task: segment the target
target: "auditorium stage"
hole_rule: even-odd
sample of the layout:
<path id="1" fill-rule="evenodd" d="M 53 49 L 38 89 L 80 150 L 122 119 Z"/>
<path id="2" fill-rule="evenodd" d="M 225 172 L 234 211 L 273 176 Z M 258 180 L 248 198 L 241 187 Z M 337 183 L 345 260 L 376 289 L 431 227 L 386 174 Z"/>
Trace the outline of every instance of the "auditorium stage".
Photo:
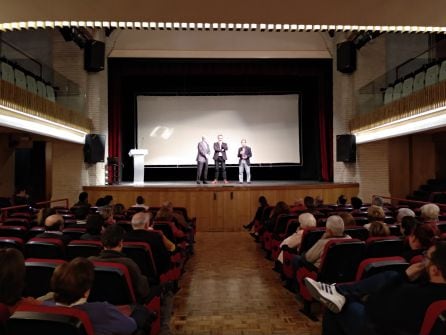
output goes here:
<path id="1" fill-rule="evenodd" d="M 84 186 L 83 190 L 89 193 L 90 202 L 95 202 L 98 198 L 112 194 L 114 203 L 122 203 L 126 208 L 136 203 L 136 197 L 140 195 L 144 197 L 148 206 L 158 206 L 165 201 L 172 201 L 175 206 L 187 207 L 189 216 L 197 218 L 198 230 L 203 231 L 240 231 L 242 225 L 248 223 L 253 216 L 258 205 L 257 198 L 262 195 L 266 197 L 271 205 L 281 200 L 291 204 L 297 199 L 303 198 L 308 195 L 315 197 L 322 196 L 325 203 L 335 203 L 339 195 L 343 194 L 349 198 L 358 194 L 360 185 L 356 183 L 340 183 L 309 181 L 254 181 L 250 184 L 240 184 L 236 181 L 232 181 L 228 184 L 219 183 L 215 184 L 198 184 L 194 181 L 167 181 L 163 182 L 147 182 L 138 185 L 128 182 L 114 185 L 94 186 Z"/>

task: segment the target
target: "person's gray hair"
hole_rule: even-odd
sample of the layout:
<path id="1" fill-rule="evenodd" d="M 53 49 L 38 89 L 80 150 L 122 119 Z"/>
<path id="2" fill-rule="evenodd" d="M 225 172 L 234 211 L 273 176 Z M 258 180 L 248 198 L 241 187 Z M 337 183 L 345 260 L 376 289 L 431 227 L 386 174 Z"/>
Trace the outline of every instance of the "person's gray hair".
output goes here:
<path id="1" fill-rule="evenodd" d="M 374 196 L 372 199 L 372 203 L 370 204 L 375 205 L 381 207 L 383 207 L 384 203 L 384 202 L 383 198 L 382 198 L 378 196 Z"/>
<path id="2" fill-rule="evenodd" d="M 309 213 L 302 213 L 301 215 L 300 213 L 298 220 L 300 224 L 300 228 L 305 229 L 303 228 L 316 227 L 316 220 L 313 214 Z"/>
<path id="3" fill-rule="evenodd" d="M 132 227 L 135 229 L 139 229 L 144 228 L 144 225 L 150 223 L 151 216 L 150 213 L 146 212 L 138 212 L 133 215 L 131 221 Z"/>
<path id="4" fill-rule="evenodd" d="M 336 236 L 342 236 L 344 233 L 344 224 L 343 220 L 340 216 L 336 215 L 332 215 L 327 218 L 326 225 L 326 229 L 328 229 Z"/>
<path id="5" fill-rule="evenodd" d="M 400 208 L 398 211 L 396 218 L 396 221 L 399 223 L 401 223 L 402 219 L 407 216 L 415 217 L 415 215 L 414 211 L 409 208 Z"/>
<path id="6" fill-rule="evenodd" d="M 440 208 L 435 204 L 425 204 L 420 208 L 421 212 L 421 216 L 425 219 L 432 220 L 438 220 L 439 212 L 440 214 Z"/>

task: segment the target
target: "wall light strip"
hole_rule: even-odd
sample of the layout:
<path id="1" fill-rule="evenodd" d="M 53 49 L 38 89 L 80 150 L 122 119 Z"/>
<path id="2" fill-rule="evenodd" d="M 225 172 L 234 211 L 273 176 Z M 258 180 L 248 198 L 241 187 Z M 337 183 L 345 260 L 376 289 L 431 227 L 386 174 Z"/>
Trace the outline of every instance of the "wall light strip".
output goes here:
<path id="1" fill-rule="evenodd" d="M 446 107 L 439 107 L 414 116 L 409 117 L 365 130 L 351 132 L 356 136 L 356 143 L 360 144 L 404 135 L 415 133 L 446 126 Z M 430 117 L 425 117 L 430 115 Z"/>
<path id="2" fill-rule="evenodd" d="M 446 27 L 434 26 L 422 26 L 400 25 L 393 26 L 381 25 L 355 25 L 347 24 L 343 25 L 311 24 L 275 23 L 261 24 L 245 22 L 223 23 L 191 22 L 158 22 L 128 21 L 96 21 L 89 19 L 90 20 L 69 21 L 65 20 L 47 21 L 10 22 L 0 23 L 0 31 L 7 31 L 27 29 L 39 29 L 61 27 L 83 27 L 96 28 L 145 29 L 150 29 L 169 30 L 173 29 L 192 30 L 241 30 L 245 31 L 249 30 L 253 31 L 282 32 L 294 31 L 307 32 L 314 32 L 332 30 L 340 32 L 343 31 L 369 31 L 388 32 L 411 33 L 446 33 Z"/>
<path id="3" fill-rule="evenodd" d="M 85 130 L 78 129 L 64 124 L 53 121 L 34 115 L 26 113 L 4 105 L 0 105 L 0 125 L 22 130 L 64 140 L 77 143 L 84 143 L 85 134 L 89 133 Z M 6 113 L 2 115 L 1 110 L 4 110 Z M 14 116 L 15 113 L 18 116 Z M 10 115 L 7 114 L 9 111 Z"/>

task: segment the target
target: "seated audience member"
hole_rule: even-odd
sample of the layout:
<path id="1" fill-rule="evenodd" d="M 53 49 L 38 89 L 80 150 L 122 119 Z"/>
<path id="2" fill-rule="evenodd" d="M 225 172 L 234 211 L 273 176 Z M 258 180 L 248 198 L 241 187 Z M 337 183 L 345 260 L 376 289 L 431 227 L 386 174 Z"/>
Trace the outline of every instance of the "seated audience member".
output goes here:
<path id="1" fill-rule="evenodd" d="M 340 195 L 337 200 L 337 203 L 338 207 L 346 207 L 347 201 L 347 199 L 345 195 Z"/>
<path id="2" fill-rule="evenodd" d="M 101 238 L 103 249 L 99 256 L 92 256 L 88 259 L 95 261 L 115 262 L 125 265 L 128 269 L 138 302 L 145 302 L 150 292 L 148 281 L 146 277 L 141 272 L 137 264 L 131 259 L 127 257 L 122 253 L 123 245 L 124 232 L 123 228 L 117 225 L 109 225 L 103 232 Z"/>
<path id="3" fill-rule="evenodd" d="M 297 200 L 296 198 L 292 206 L 289 207 L 289 212 L 294 214 L 302 212 L 308 209 L 307 208 L 305 205 L 304 200 L 305 199 L 299 198 Z M 276 206 L 277 208 L 277 203 Z"/>
<path id="4" fill-rule="evenodd" d="M 100 241 L 101 239 L 101 233 L 104 227 L 104 220 L 102 216 L 100 214 L 94 213 L 95 214 L 91 214 L 87 217 L 86 224 L 86 233 L 82 234 L 80 238 L 82 240 L 95 240 Z"/>
<path id="5" fill-rule="evenodd" d="M 30 197 L 25 187 L 19 187 L 13 197 L 13 202 L 14 206 L 26 205 L 30 205 L 31 203 Z"/>
<path id="6" fill-rule="evenodd" d="M 380 334 L 384 332 L 388 334 L 399 334 L 414 335 L 419 334 L 427 308 L 434 302 L 438 300 L 446 299 L 446 242 L 438 242 L 430 247 L 426 254 L 424 262 L 416 263 L 412 265 L 403 273 L 392 271 L 382 272 L 358 282 L 342 284 L 327 284 L 315 281 L 309 277 L 305 278 L 305 283 L 311 295 L 327 307 L 323 318 L 322 335 L 335 335 Z M 362 300 L 366 295 L 368 300 Z M 423 274 L 427 279 L 423 281 Z"/>
<path id="7" fill-rule="evenodd" d="M 368 227 L 369 233 L 369 237 L 380 237 L 389 236 L 390 234 L 390 230 L 386 223 L 379 221 L 373 221 Z"/>
<path id="8" fill-rule="evenodd" d="M 440 233 L 437 227 L 433 225 L 425 223 L 420 223 L 422 224 L 417 224 L 407 238 L 407 245 L 402 255 L 409 263 L 413 257 L 423 254 L 426 250 L 434 244 L 438 237 Z"/>
<path id="9" fill-rule="evenodd" d="M 264 209 L 269 206 L 267 201 L 266 197 L 262 196 L 260 196 L 258 200 L 259 206 L 257 209 L 254 217 L 249 224 L 243 226 L 243 228 L 244 228 L 248 230 L 252 229 L 256 221 L 259 222 L 261 222 Z"/>
<path id="10" fill-rule="evenodd" d="M 182 215 L 173 211 L 173 204 L 169 201 L 165 201 L 162 205 L 158 211 L 154 219 L 156 221 L 160 221 L 173 222 L 172 228 L 175 238 L 183 239 L 186 238 L 191 242 L 194 238 L 190 235 L 193 235 L 192 229 L 190 225 L 186 221 L 183 215 Z"/>
<path id="11" fill-rule="evenodd" d="M 383 208 L 379 206 L 373 205 L 372 205 L 368 208 L 367 213 L 367 215 L 369 222 L 363 226 L 368 229 L 370 228 L 371 223 L 376 221 L 384 223 L 385 215 Z"/>
<path id="12" fill-rule="evenodd" d="M 435 204 L 424 204 L 420 209 L 421 213 L 420 217 L 423 222 L 428 222 L 437 223 L 439 220 L 440 208 Z"/>
<path id="13" fill-rule="evenodd" d="M 324 201 L 322 196 L 321 195 L 317 195 L 319 196 L 316 196 L 315 201 L 315 207 L 318 208 L 324 207 Z"/>
<path id="14" fill-rule="evenodd" d="M 345 212 L 338 213 L 340 214 L 338 215 L 343 219 L 344 223 L 344 227 L 347 227 L 356 226 L 356 222 L 354 218 L 351 213 Z"/>
<path id="15" fill-rule="evenodd" d="M 292 266 L 295 273 L 296 273 L 301 263 L 302 259 L 307 262 L 311 263 L 317 268 L 319 268 L 321 264 L 321 258 L 326 244 L 332 239 L 337 239 L 341 238 L 346 239 L 352 238 L 348 235 L 344 234 L 344 223 L 341 217 L 337 215 L 332 215 L 327 218 L 326 227 L 326 231 L 322 236 L 305 254 L 301 255 L 295 255 L 292 260 Z"/>
<path id="16" fill-rule="evenodd" d="M 63 241 L 65 245 L 69 243 L 70 239 L 68 236 L 64 235 L 62 231 L 64 227 L 64 221 L 63 217 L 59 214 L 54 214 L 49 216 L 45 219 L 45 224 L 44 222 L 45 229 L 44 233 L 43 233 L 36 235 L 36 237 L 41 238 L 54 238 L 59 239 Z"/>
<path id="17" fill-rule="evenodd" d="M 113 205 L 113 196 L 111 195 L 107 195 L 103 198 L 104 200 L 104 206 L 108 206 L 112 207 Z"/>
<path id="18" fill-rule="evenodd" d="M 290 214 L 290 209 L 288 205 L 283 201 L 279 201 L 276 205 L 272 211 L 269 219 L 266 223 L 266 228 L 271 231 L 272 231 L 277 220 L 280 215 L 289 214 Z"/>
<path id="19" fill-rule="evenodd" d="M 325 246 L 329 241 L 330 239 L 339 238 L 348 239 L 352 238 L 348 235 L 344 234 L 344 223 L 341 217 L 336 215 L 331 215 L 333 216 L 328 217 L 326 224 L 326 231 L 318 241 L 305 253 L 304 258 L 306 261 L 312 263 L 318 268 L 320 267 L 321 257 Z"/>
<path id="20" fill-rule="evenodd" d="M 162 232 L 154 231 L 150 224 L 151 218 L 151 214 L 147 212 L 140 212 L 134 214 L 131 221 L 133 231 L 128 232 L 124 237 L 124 241 L 142 242 L 146 242 L 150 244 L 157 270 L 161 274 L 167 272 L 170 268 L 170 252 L 175 251 L 175 245 L 165 237 Z"/>
<path id="21" fill-rule="evenodd" d="M 43 208 L 38 212 L 37 217 L 38 226 L 43 226 L 45 225 L 45 221 L 48 216 L 55 214 L 57 214 L 57 212 L 55 208 L 49 207 L 45 207 L 47 208 Z"/>
<path id="22" fill-rule="evenodd" d="M 86 192 L 81 192 L 78 198 L 78 202 L 76 202 L 72 208 L 72 210 L 74 213 L 77 220 L 85 220 L 89 212 L 89 208 L 91 207 L 90 203 L 88 201 L 88 193 Z"/>
<path id="23" fill-rule="evenodd" d="M 0 303 L 4 304 L 9 309 L 9 314 L 12 314 L 21 303 L 37 303 L 33 298 L 22 298 L 22 293 L 25 286 L 25 261 L 22 253 L 16 249 L 12 248 L 4 248 L 0 250 Z M 5 322 L 8 316 L 1 315 L 0 323 Z"/>
<path id="24" fill-rule="evenodd" d="M 70 307 L 85 311 L 88 315 L 94 329 L 94 334 L 113 334 L 128 335 L 132 334 L 138 329 L 134 319 L 125 315 L 116 307 L 106 302 L 87 302 L 93 284 L 94 276 L 94 266 L 90 261 L 84 258 L 78 257 L 67 263 L 62 264 L 57 267 L 54 272 L 51 279 L 51 285 L 54 301 L 45 301 L 43 304 L 51 306 L 56 305 Z"/>
<path id="25" fill-rule="evenodd" d="M 397 225 L 401 225 L 402 219 L 407 216 L 414 217 L 415 217 L 415 215 L 414 211 L 409 208 L 399 208 L 396 217 L 396 223 Z"/>
<path id="26" fill-rule="evenodd" d="M 118 203 L 114 205 L 112 210 L 113 216 L 114 217 L 116 215 L 120 215 L 124 216 L 125 214 L 125 207 L 122 203 Z"/>
<path id="27" fill-rule="evenodd" d="M 99 197 L 101 198 L 98 198 L 95 204 L 95 206 L 99 208 L 104 206 L 105 205 L 105 201 L 104 197 Z"/>
<path id="28" fill-rule="evenodd" d="M 98 209 L 98 213 L 103 217 L 105 225 L 111 225 L 115 223 L 115 221 L 113 217 L 113 208 L 114 207 L 106 205 L 108 206 L 99 207 Z"/>
<path id="29" fill-rule="evenodd" d="M 362 200 L 358 197 L 352 197 L 351 200 L 351 204 L 353 209 L 351 213 L 353 215 L 358 213 L 362 213 L 361 209 L 363 205 L 363 204 Z"/>
<path id="30" fill-rule="evenodd" d="M 298 218 L 299 226 L 295 233 L 284 239 L 280 245 L 280 249 L 281 248 L 286 245 L 290 248 L 295 249 L 300 247 L 303 232 L 305 228 L 316 227 L 316 220 L 313 214 L 309 213 L 301 213 Z M 281 251 L 278 257 L 278 261 L 283 264 L 283 251 Z"/>
<path id="31" fill-rule="evenodd" d="M 313 214 L 315 216 L 323 216 L 324 214 L 316 209 L 314 201 L 314 198 L 310 196 L 306 196 L 305 198 L 304 196 L 304 204 L 306 208 L 306 211 Z"/>
<path id="32" fill-rule="evenodd" d="M 401 220 L 400 228 L 401 234 L 402 232 L 403 237 L 407 238 L 414 230 L 416 226 L 422 224 L 413 216 L 404 216 Z"/>
<path id="33" fill-rule="evenodd" d="M 144 208 L 145 211 L 149 210 L 149 206 L 145 205 L 145 199 L 141 196 L 137 196 L 136 200 L 136 204 L 135 204 L 130 207 L 137 208 Z"/>
<path id="34" fill-rule="evenodd" d="M 373 196 L 372 198 L 371 205 L 374 205 L 379 207 L 383 207 L 384 205 L 384 201 L 382 197 L 378 196 Z"/>

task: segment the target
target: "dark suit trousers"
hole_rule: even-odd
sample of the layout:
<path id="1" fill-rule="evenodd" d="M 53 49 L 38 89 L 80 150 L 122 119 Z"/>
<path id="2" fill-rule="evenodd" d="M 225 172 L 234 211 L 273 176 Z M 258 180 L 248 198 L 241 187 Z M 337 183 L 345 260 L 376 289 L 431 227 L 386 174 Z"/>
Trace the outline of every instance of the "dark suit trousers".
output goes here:
<path id="1" fill-rule="evenodd" d="M 206 181 L 207 179 L 208 167 L 208 163 L 206 162 L 202 162 L 198 161 L 197 164 L 197 181 L 200 181 L 202 173 L 203 173 L 203 181 Z M 204 174 L 203 172 L 204 170 Z"/>
<path id="2" fill-rule="evenodd" d="M 219 176 L 219 171 L 221 168 L 222 172 L 223 180 L 225 180 L 227 179 L 226 174 L 226 169 L 225 160 L 222 160 L 224 159 L 220 157 L 216 160 L 215 161 L 215 180 L 218 180 Z"/>

